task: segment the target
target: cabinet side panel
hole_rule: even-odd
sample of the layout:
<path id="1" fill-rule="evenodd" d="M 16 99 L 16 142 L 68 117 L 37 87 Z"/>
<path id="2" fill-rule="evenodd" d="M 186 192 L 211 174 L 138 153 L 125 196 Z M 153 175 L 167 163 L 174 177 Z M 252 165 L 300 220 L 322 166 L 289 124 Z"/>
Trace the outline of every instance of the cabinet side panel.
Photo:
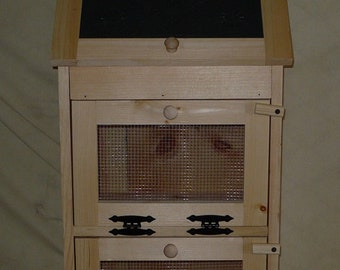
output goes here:
<path id="1" fill-rule="evenodd" d="M 71 134 L 70 111 L 69 86 L 69 68 L 63 67 L 58 69 L 59 81 L 59 105 L 60 127 L 60 144 L 61 166 L 61 179 L 62 199 L 64 230 L 64 269 L 74 270 L 74 253 L 73 230 L 73 204 L 72 189 L 71 144 Z"/>

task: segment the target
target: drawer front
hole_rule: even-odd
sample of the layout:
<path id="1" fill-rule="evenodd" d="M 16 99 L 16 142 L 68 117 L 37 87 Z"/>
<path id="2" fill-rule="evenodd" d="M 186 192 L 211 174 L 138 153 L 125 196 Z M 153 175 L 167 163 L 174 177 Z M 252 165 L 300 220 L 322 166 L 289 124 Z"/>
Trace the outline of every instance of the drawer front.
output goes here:
<path id="1" fill-rule="evenodd" d="M 71 67 L 70 72 L 71 98 L 76 100 L 107 99 L 231 99 L 235 98 L 240 99 L 262 99 L 271 97 L 271 67 L 267 66 L 245 66 L 223 67 L 209 66 L 211 67 L 189 67 Z"/>
<path id="2" fill-rule="evenodd" d="M 248 270 L 261 270 L 265 269 L 266 261 L 266 255 L 252 255 L 251 248 L 254 243 L 264 243 L 266 238 L 230 238 L 228 239 L 216 238 L 189 239 L 185 238 L 154 238 L 150 239 L 142 238 L 135 239 L 131 238 L 122 238 L 118 239 L 106 238 L 93 239 L 85 238 L 79 238 L 75 240 L 76 248 L 76 269 L 87 270 L 92 270 L 103 269 L 107 270 L 116 269 L 114 270 L 129 269 L 162 269 L 171 265 L 173 269 L 204 269 L 199 267 L 204 267 L 205 270 L 213 269 Z"/>
<path id="3" fill-rule="evenodd" d="M 178 38 L 176 42 L 178 45 L 169 49 L 165 44 L 165 38 L 146 38 L 138 39 L 134 38 L 128 39 L 124 38 L 114 39 L 110 38 L 104 39 L 82 38 L 78 40 L 77 61 L 77 65 L 112 66 L 165 66 L 226 66 L 231 65 L 235 66 L 248 65 L 265 65 L 265 43 L 263 38 L 242 38 L 236 39 L 214 38 Z"/>

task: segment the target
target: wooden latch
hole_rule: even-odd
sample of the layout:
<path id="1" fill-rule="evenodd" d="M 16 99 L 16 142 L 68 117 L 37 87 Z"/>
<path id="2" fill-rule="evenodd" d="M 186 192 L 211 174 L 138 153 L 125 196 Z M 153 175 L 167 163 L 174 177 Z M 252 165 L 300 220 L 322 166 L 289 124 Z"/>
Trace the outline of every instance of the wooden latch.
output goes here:
<path id="1" fill-rule="evenodd" d="M 281 248 L 279 244 L 253 244 L 253 254 L 261 254 L 274 255 L 278 255 L 280 254 L 280 250 Z"/>
<path id="2" fill-rule="evenodd" d="M 269 104 L 265 104 L 257 103 L 255 106 L 255 112 L 256 114 L 267 115 L 275 117 L 279 117 L 283 118 L 285 111 L 284 107 L 281 106 L 277 106 Z"/>

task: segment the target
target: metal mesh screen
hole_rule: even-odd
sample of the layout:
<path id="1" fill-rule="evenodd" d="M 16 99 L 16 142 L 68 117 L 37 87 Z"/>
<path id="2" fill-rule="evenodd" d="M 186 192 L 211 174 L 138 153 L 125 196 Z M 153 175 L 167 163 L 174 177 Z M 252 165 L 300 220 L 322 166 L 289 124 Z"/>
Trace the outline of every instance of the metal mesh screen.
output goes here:
<path id="1" fill-rule="evenodd" d="M 142 261 L 119 261 L 107 262 L 103 261 L 105 262 L 101 262 L 101 270 L 242 270 L 242 261 Z"/>
<path id="2" fill-rule="evenodd" d="M 99 200 L 122 200 L 171 201 L 243 201 L 244 160 L 244 145 L 245 125 L 134 125 L 99 125 L 98 130 L 98 158 L 99 180 Z"/>

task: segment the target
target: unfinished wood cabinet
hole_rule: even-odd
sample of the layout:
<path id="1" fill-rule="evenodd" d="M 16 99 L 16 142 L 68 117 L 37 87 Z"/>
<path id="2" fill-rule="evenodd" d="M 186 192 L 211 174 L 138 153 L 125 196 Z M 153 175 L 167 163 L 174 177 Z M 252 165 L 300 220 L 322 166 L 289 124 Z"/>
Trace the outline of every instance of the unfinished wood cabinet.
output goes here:
<path id="1" fill-rule="evenodd" d="M 280 244 L 279 232 L 280 221 L 281 139 L 284 110 L 282 102 L 283 90 L 283 69 L 292 65 L 293 60 L 286 0 L 190 1 L 128 1 L 58 0 L 52 54 L 52 65 L 58 67 L 60 107 L 62 193 L 63 205 L 65 270 L 77 270 L 170 269 L 277 270 L 279 266 Z"/>

